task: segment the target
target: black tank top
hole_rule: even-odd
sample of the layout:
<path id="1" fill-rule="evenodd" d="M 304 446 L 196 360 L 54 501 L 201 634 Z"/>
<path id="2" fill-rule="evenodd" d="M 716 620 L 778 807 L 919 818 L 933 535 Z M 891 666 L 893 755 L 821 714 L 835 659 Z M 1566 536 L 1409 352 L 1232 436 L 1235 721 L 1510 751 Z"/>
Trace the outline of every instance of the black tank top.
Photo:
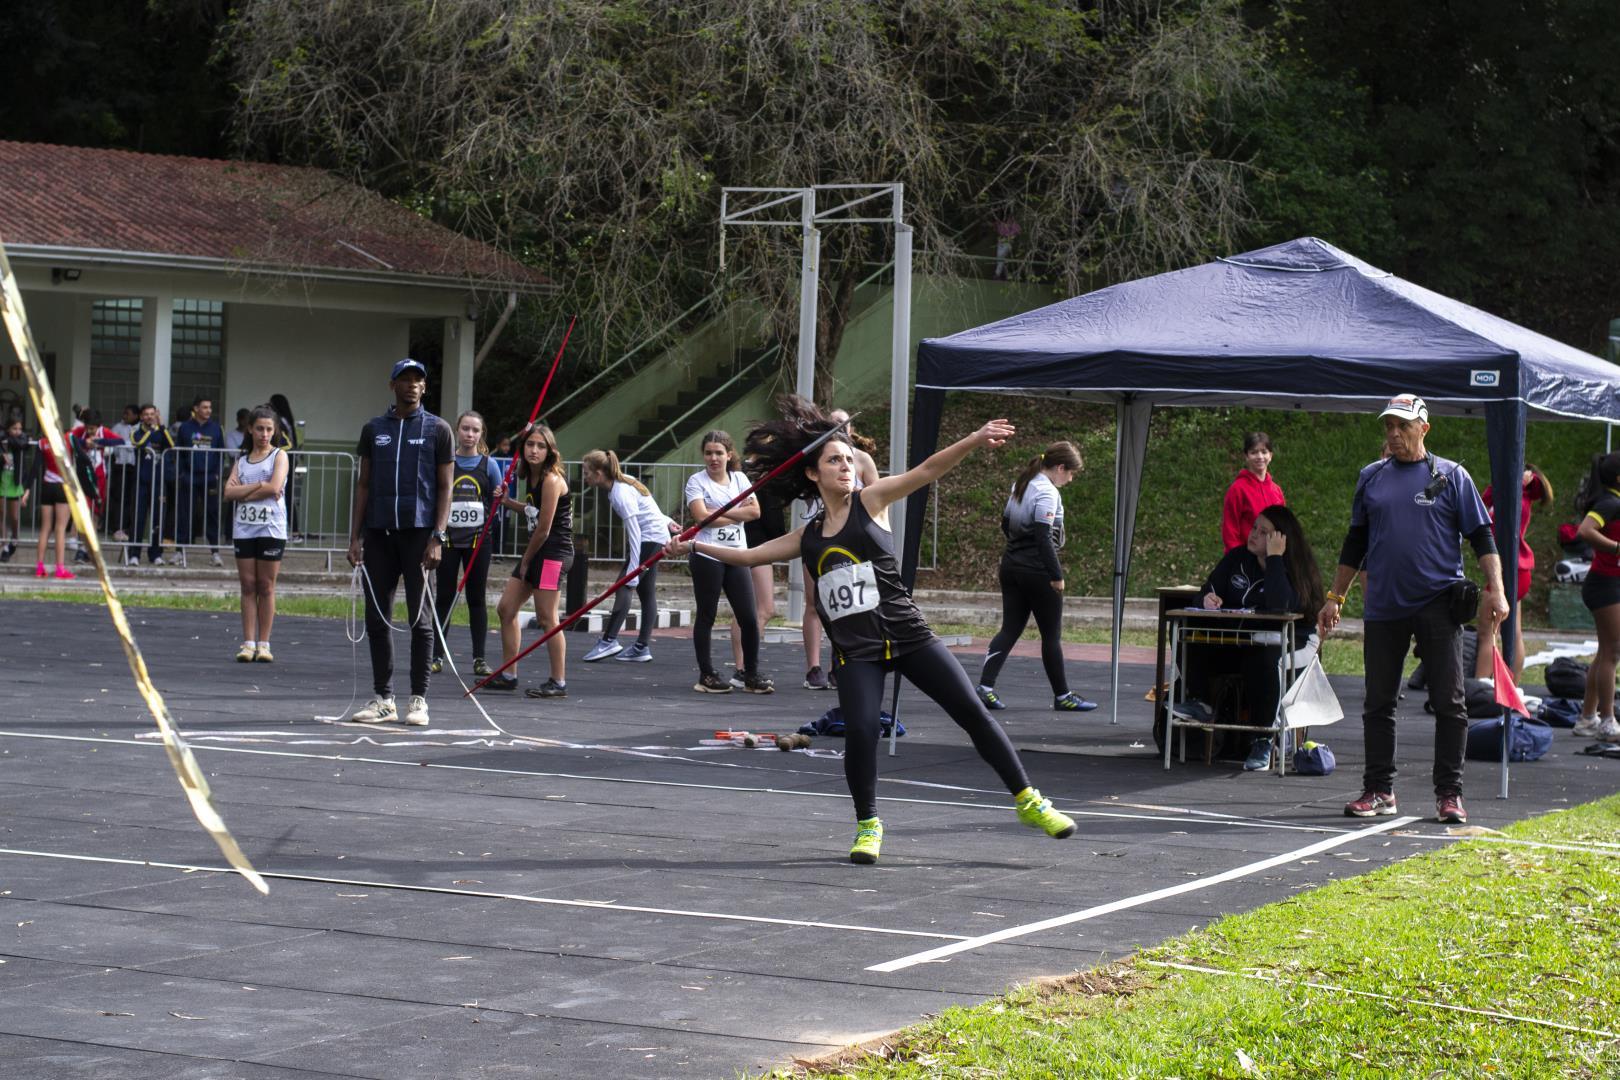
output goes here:
<path id="1" fill-rule="evenodd" d="M 572 516 L 571 493 L 565 490 L 558 500 L 549 534 L 536 554 L 543 558 L 560 559 L 573 553 L 572 534 Z M 538 489 L 531 489 L 526 493 L 525 501 L 528 505 L 537 506 Z"/>
<path id="2" fill-rule="evenodd" d="M 801 558 L 812 584 L 817 611 L 841 663 L 853 660 L 881 661 L 909 653 L 933 640 L 933 635 L 920 612 L 902 586 L 891 533 L 875 523 L 856 492 L 843 527 L 833 536 L 824 538 L 825 508 L 808 523 L 801 536 Z"/>
<path id="3" fill-rule="evenodd" d="M 469 548 L 482 535 L 484 519 L 493 512 L 492 492 L 483 490 L 488 480 L 488 456 L 483 454 L 472 468 L 464 469 L 458 462 L 455 467 L 451 493 L 451 515 L 448 533 L 450 546 L 454 548 Z M 482 506 L 482 516 L 478 516 L 475 511 L 469 515 L 467 508 L 475 504 Z"/>

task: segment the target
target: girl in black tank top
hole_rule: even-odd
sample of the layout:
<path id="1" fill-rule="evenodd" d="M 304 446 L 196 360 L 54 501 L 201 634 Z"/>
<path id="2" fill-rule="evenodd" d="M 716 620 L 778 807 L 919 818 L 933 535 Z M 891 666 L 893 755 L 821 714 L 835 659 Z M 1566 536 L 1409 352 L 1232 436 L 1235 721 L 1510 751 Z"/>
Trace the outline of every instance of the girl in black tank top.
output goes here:
<path id="1" fill-rule="evenodd" d="M 675 558 L 693 551 L 731 565 L 752 566 L 802 557 L 824 627 L 833 644 L 846 737 L 845 771 L 855 805 L 858 832 L 849 856 L 855 863 L 874 864 L 879 858 L 883 828 L 876 811 L 877 753 L 880 706 L 885 675 L 892 670 L 918 687 L 968 733 L 975 747 L 1012 793 L 1020 820 L 1057 838 L 1072 836 L 1076 825 L 1031 787 L 1016 750 L 977 697 L 964 671 L 929 629 L 900 579 L 886 508 L 943 476 L 978 446 L 1001 446 L 1015 431 L 1005 420 L 994 420 L 911 470 L 855 491 L 855 455 L 850 444 L 834 436 L 771 482 L 782 499 L 820 497 L 824 509 L 804 528 L 751 549 L 671 540 L 666 551 Z M 810 403 L 790 395 L 781 401 L 785 419 L 757 426 L 747 438 L 747 468 L 753 477 L 767 474 L 838 425 Z"/>

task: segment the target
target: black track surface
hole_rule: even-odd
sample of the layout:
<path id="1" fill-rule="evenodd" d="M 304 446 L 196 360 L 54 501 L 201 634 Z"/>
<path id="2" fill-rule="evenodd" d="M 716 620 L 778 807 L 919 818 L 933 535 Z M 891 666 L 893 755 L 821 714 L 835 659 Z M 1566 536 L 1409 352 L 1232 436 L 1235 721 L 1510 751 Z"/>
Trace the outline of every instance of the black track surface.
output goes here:
<path id="1" fill-rule="evenodd" d="M 489 730 L 447 673 L 434 680 L 430 729 L 371 728 L 313 720 L 340 711 L 353 691 L 351 649 L 337 621 L 278 619 L 275 665 L 234 664 L 235 617 L 137 609 L 132 616 L 148 663 L 212 782 L 218 807 L 258 869 L 333 882 L 276 878 L 263 898 L 235 875 L 141 865 L 152 861 L 218 868 L 223 860 L 189 813 L 101 608 L 0 601 L 0 729 L 0 847 L 42 854 L 0 854 L 0 1076 L 130 1078 L 728 1076 L 822 1053 L 1035 977 L 1068 974 L 1209 921 L 1447 843 L 1432 820 L 1215 886 L 882 975 L 867 966 L 965 938 L 1132 897 L 1254 862 L 1366 824 L 1340 815 L 1360 786 L 1359 680 L 1335 680 L 1349 720 L 1318 733 L 1338 751 L 1340 770 L 1326 779 L 1246 774 L 1232 765 L 1162 767 L 1147 733 L 1149 668 L 1125 668 L 1120 726 L 1108 726 L 1105 668 L 1072 663 L 1072 684 L 1105 707 L 1081 718 L 1053 713 L 1037 660 L 1012 659 L 998 688 L 1011 707 L 1001 714 L 1039 787 L 1081 822 L 1078 836 L 1058 843 L 1022 827 L 959 731 L 908 685 L 898 758 L 882 758 L 881 809 L 888 831 L 880 865 L 858 868 L 845 858 L 854 827 L 834 740 L 818 739 L 815 754 L 697 748 L 717 728 L 788 731 L 836 702 L 798 687 L 798 648 L 771 646 L 765 664 L 782 687 L 773 697 L 695 695 L 689 641 L 656 642 L 654 664 L 580 664 L 577 636 L 566 701 L 484 694 L 493 716 L 512 731 L 565 745 L 518 744 Z M 1579 755 L 1580 743 L 1562 732 L 1549 758 L 1514 769 L 1512 801 L 1497 801 L 1495 767 L 1469 765 L 1472 823 L 1491 827 L 1614 791 L 1620 764 Z M 1431 725 L 1414 694 L 1403 704 L 1403 811 L 1428 816 Z M 520 674 L 530 686 L 545 676 L 536 654 Z"/>

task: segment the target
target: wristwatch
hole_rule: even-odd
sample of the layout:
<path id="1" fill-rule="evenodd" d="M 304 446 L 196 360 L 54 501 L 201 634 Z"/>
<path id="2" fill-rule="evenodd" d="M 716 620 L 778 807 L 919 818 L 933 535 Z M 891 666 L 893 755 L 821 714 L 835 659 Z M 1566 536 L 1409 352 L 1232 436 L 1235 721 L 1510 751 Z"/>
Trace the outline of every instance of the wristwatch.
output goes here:
<path id="1" fill-rule="evenodd" d="M 442 544 L 446 544 L 448 541 L 447 533 L 443 530 L 434 530 L 432 534 L 432 538 Z"/>

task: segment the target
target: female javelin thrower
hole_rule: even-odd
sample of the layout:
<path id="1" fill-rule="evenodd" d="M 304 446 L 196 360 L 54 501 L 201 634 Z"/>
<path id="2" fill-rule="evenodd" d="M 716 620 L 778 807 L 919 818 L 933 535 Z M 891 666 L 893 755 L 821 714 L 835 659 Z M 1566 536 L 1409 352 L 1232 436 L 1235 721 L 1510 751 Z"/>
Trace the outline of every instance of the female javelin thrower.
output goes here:
<path id="1" fill-rule="evenodd" d="M 871 864 L 879 859 L 883 828 L 875 810 L 880 701 L 886 672 L 896 670 L 920 688 L 969 734 L 977 750 L 1013 794 L 1019 820 L 1060 839 L 1074 834 L 1076 824 L 1033 789 L 1012 743 L 980 703 L 964 671 L 934 635 L 901 583 L 886 507 L 942 477 L 978 446 L 1000 447 L 1015 431 L 1006 420 L 991 420 L 973 434 L 934 455 L 917 467 L 854 491 L 855 459 L 852 445 L 835 437 L 823 444 L 802 470 L 790 470 L 777 479 L 783 499 L 820 497 L 824 510 L 799 530 L 753 549 L 671 540 L 665 551 L 676 558 L 690 551 L 731 565 L 752 566 L 801 557 L 825 629 L 832 643 L 840 703 L 846 726 L 845 774 L 855 805 L 858 828 L 850 856 L 854 863 Z M 746 442 L 750 472 L 762 476 L 838 424 L 810 403 L 792 395 L 782 400 L 783 419 L 754 427 Z"/>

